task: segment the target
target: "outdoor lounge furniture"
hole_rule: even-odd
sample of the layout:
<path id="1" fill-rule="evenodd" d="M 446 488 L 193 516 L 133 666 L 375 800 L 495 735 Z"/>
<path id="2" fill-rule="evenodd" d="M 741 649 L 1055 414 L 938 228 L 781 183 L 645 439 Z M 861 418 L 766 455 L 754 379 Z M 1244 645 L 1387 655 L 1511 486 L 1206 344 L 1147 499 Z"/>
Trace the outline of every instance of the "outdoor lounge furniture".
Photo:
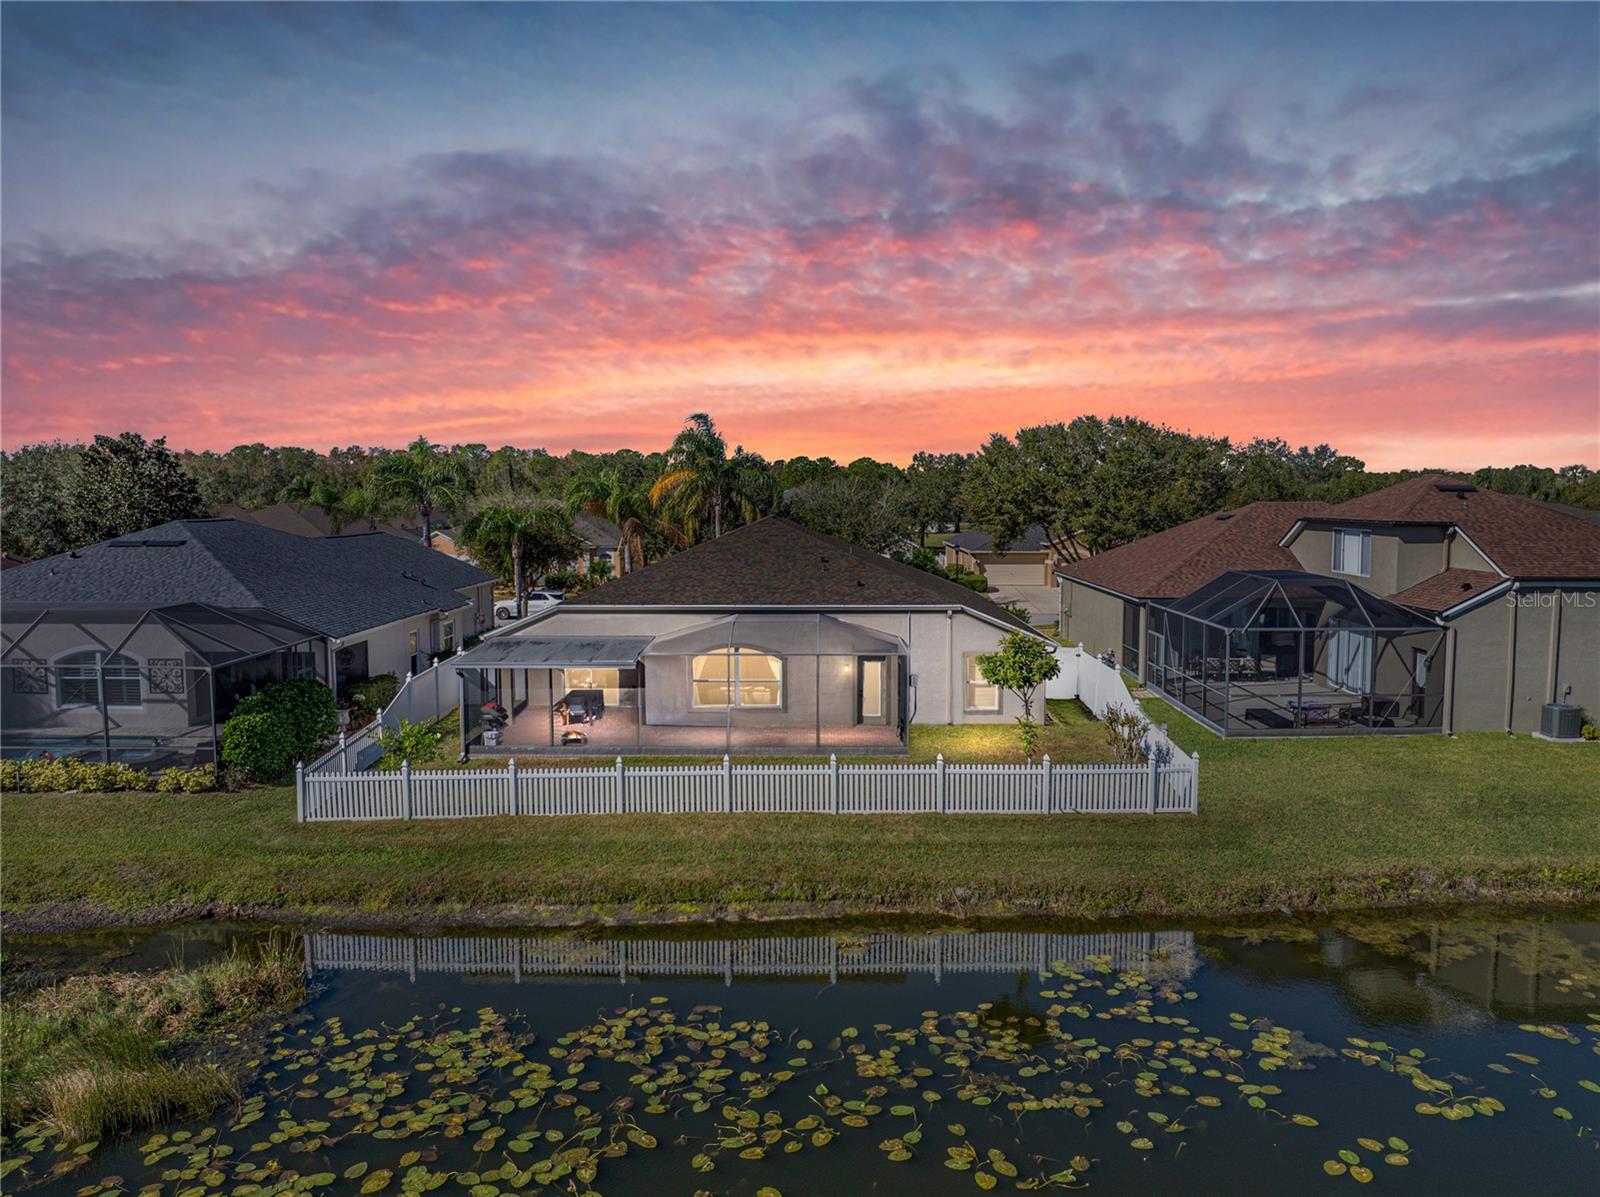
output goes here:
<path id="1" fill-rule="evenodd" d="M 604 716 L 604 696 L 601 690 L 575 690 L 567 693 L 556 707 L 564 724 L 593 723 L 598 721 Z"/>

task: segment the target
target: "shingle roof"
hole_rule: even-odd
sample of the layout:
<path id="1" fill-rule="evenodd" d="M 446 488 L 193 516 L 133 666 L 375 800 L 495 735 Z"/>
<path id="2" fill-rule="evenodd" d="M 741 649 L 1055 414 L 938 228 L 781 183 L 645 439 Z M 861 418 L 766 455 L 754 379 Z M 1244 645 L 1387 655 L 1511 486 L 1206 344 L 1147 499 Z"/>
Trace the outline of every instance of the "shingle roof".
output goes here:
<path id="1" fill-rule="evenodd" d="M 365 521 L 348 523 L 336 533 L 331 518 L 322 510 L 312 507 L 297 507 L 289 503 L 282 502 L 259 508 L 253 509 L 223 504 L 218 510 L 218 517 L 238 520 L 302 536 L 328 536 L 367 531 Z M 421 527 L 396 518 L 380 521 L 377 530 L 412 540 L 421 540 Z M 446 527 L 434 524 L 435 534 L 446 531 Z"/>
<path id="2" fill-rule="evenodd" d="M 684 606 L 740 608 L 775 606 L 834 608 L 865 606 L 888 607 L 959 607 L 1018 628 L 1032 630 L 1027 623 L 976 592 L 940 576 L 885 558 L 845 541 L 811 530 L 781 517 L 769 516 L 568 599 L 565 606 Z"/>
<path id="3" fill-rule="evenodd" d="M 327 538 L 305 537 L 231 519 L 180 520 L 5 571 L 2 591 L 6 601 L 163 605 L 196 602 L 227 608 L 264 608 L 333 636 L 344 636 L 421 614 L 461 607 L 460 589 L 492 581 L 494 575 L 417 543 L 380 532 Z"/>
<path id="4" fill-rule="evenodd" d="M 1458 526 L 1505 574 L 1521 579 L 1600 579 L 1600 525 L 1566 513 L 1553 506 L 1472 486 L 1463 480 L 1441 473 L 1420 476 L 1332 507 L 1315 518 L 1382 524 L 1441 524 Z"/>
<path id="5" fill-rule="evenodd" d="M 1448 610 L 1505 581 L 1501 576 L 1491 572 L 1456 568 L 1451 568 L 1431 576 L 1407 589 L 1390 596 L 1392 601 L 1425 611 L 1438 612 Z"/>
<path id="6" fill-rule="evenodd" d="M 981 529 L 974 528 L 947 536 L 944 543 L 972 552 L 988 552 L 995 551 L 991 534 Z M 1007 542 L 1004 552 L 1042 552 L 1048 549 L 1051 537 L 1042 525 L 1030 525 L 1019 539 Z"/>
<path id="7" fill-rule="evenodd" d="M 579 540 L 592 548 L 604 550 L 615 550 L 621 542 L 621 530 L 617 525 L 582 510 L 573 515 L 573 530 Z"/>
<path id="8" fill-rule="evenodd" d="M 1314 502 L 1260 502 L 1252 503 L 1232 511 L 1214 513 L 1062 567 L 1058 574 L 1136 598 L 1177 598 L 1188 594 L 1229 570 L 1301 570 L 1299 560 L 1279 543 L 1298 518 L 1322 514 L 1328 505 Z"/>

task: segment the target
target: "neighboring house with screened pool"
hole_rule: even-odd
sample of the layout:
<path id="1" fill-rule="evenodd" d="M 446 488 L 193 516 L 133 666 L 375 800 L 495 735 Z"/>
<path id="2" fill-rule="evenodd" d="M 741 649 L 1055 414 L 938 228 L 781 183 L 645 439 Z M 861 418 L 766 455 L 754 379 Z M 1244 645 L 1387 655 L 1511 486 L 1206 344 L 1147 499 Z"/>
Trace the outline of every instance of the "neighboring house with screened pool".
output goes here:
<path id="1" fill-rule="evenodd" d="M 1224 736 L 1499 731 L 1564 735 L 1579 711 L 1600 712 L 1600 525 L 1558 507 L 1489 491 L 1446 475 L 1425 475 L 1344 503 L 1259 503 L 1210 515 L 1061 568 L 1060 636 L 1097 654 L 1110 651 L 1124 670 Z"/>
<path id="2" fill-rule="evenodd" d="M 464 640 L 493 626 L 493 575 L 410 540 L 380 532 L 332 537 L 303 536 L 233 519 L 180 520 L 7 570 L 3 576 L 3 651 L 0 655 L 0 743 L 6 756 L 82 755 L 152 766 L 214 762 L 218 728 L 238 700 L 268 682 L 295 677 L 318 677 L 336 690 L 373 675 L 420 671 L 438 654 L 454 652 Z"/>
<path id="3" fill-rule="evenodd" d="M 462 752 L 504 755 L 509 752 L 688 753 L 904 752 L 910 723 L 1008 723 L 1021 713 L 1016 698 L 982 681 L 975 661 L 1015 631 L 1037 634 L 1021 619 L 967 588 L 777 517 L 768 517 L 571 598 L 555 610 L 500 632 L 451 662 L 461 680 Z"/>

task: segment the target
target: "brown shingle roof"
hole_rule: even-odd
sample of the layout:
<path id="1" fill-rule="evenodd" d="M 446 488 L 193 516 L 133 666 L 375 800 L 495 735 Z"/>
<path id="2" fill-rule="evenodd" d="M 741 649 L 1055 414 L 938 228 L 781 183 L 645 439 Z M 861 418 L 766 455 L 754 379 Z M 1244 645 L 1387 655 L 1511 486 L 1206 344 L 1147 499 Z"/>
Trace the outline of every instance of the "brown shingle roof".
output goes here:
<path id="1" fill-rule="evenodd" d="M 1425 611 L 1440 612 L 1450 609 L 1505 581 L 1501 576 L 1490 572 L 1451 567 L 1389 597 L 1395 602 Z"/>
<path id="2" fill-rule="evenodd" d="M 1316 517 L 1370 523 L 1441 524 L 1458 526 L 1503 572 L 1518 579 L 1600 579 L 1600 526 L 1542 503 L 1481 488 L 1465 492 L 1440 490 L 1441 484 L 1456 487 L 1471 485 L 1447 474 L 1423 475 L 1335 506 Z"/>
<path id="3" fill-rule="evenodd" d="M 736 608 L 769 606 L 836 607 L 961 607 L 1022 630 L 1030 626 L 978 593 L 945 578 L 884 558 L 843 540 L 814 531 L 780 517 L 767 517 L 664 559 L 567 600 L 566 606 L 687 606 Z"/>
<path id="4" fill-rule="evenodd" d="M 1255 502 L 1230 512 L 1208 515 L 1063 567 L 1058 572 L 1065 576 L 1136 598 L 1176 598 L 1186 595 L 1228 570 L 1301 570 L 1301 563 L 1279 543 L 1298 518 L 1320 515 L 1328 505 L 1314 502 Z"/>

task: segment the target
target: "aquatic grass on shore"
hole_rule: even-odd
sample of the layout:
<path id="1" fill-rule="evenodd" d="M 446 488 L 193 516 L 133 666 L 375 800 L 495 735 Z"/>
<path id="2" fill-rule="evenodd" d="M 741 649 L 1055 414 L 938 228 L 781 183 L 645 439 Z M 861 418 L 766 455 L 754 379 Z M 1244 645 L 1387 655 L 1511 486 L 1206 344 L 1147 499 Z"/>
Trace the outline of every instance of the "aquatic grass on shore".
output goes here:
<path id="1" fill-rule="evenodd" d="M 81 1142 L 178 1117 L 197 1117 L 238 1094 L 237 1079 L 224 1065 L 170 1059 L 173 1049 L 198 1046 L 214 1031 L 243 1026 L 268 1012 L 298 1002 L 305 994 L 300 960 L 284 940 L 275 939 L 255 950 L 237 949 L 223 959 L 194 969 L 175 967 L 151 974 L 121 973 L 76 977 L 5 1003 L 0 1026 L 0 1120 L 8 1130 L 37 1123 L 65 1143 Z"/>

